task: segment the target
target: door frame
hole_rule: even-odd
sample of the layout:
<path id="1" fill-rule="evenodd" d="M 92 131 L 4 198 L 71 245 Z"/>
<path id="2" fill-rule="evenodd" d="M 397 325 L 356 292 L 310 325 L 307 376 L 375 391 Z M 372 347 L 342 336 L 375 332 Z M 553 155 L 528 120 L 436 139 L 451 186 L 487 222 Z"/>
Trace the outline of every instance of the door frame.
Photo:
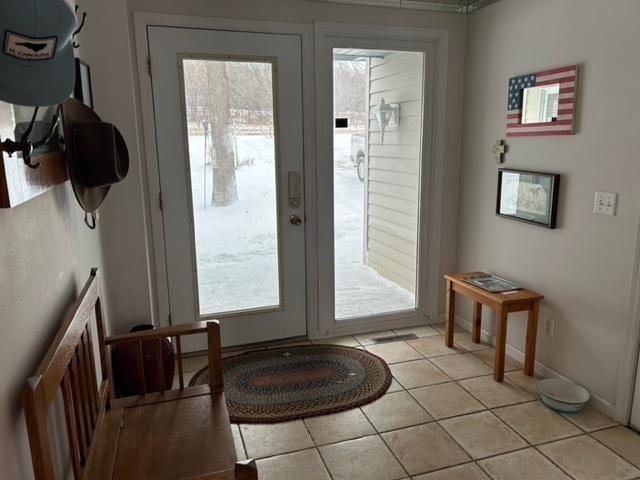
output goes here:
<path id="1" fill-rule="evenodd" d="M 322 99 L 332 98 L 333 88 L 332 69 L 327 64 L 330 53 L 335 46 L 385 49 L 385 44 L 401 44 L 414 51 L 425 53 L 425 82 L 423 94 L 423 126 L 419 239 L 418 243 L 420 251 L 418 269 L 417 309 L 409 312 L 401 312 L 369 317 L 336 321 L 334 308 L 333 203 L 330 208 L 318 201 L 319 237 L 317 245 L 332 245 L 331 249 L 319 250 L 319 336 L 332 336 L 408 326 L 424 323 L 435 323 L 439 322 L 440 270 L 440 234 L 443 224 L 442 211 L 446 132 L 447 67 L 448 63 L 448 32 L 441 29 L 316 22 L 315 27 L 316 61 L 316 118 L 317 158 L 326 160 L 318 163 L 317 190 L 320 195 L 333 199 L 332 169 L 322 168 L 333 155 L 333 104 Z M 433 64 L 427 66 L 428 52 L 431 56 Z M 426 249 L 420 247 L 426 243 Z"/>
<path id="2" fill-rule="evenodd" d="M 640 213 L 636 222 L 635 251 L 632 266 L 631 291 L 628 310 L 628 322 L 626 332 L 626 344 L 623 350 L 623 356 L 620 363 L 615 403 L 614 419 L 625 425 L 630 425 L 634 401 L 640 404 L 640 398 L 635 398 L 635 394 L 640 395 L 640 386 L 636 385 L 636 379 L 640 377 Z M 640 429 L 640 424 L 634 426 Z"/>
<path id="3" fill-rule="evenodd" d="M 150 288 L 154 306 L 154 323 L 161 326 L 171 325 L 164 227 L 160 196 L 160 185 L 152 87 L 152 66 L 149 60 L 149 50 L 147 26 L 190 28 L 299 36 L 301 41 L 303 128 L 303 168 L 306 224 L 305 228 L 306 272 L 306 310 L 307 336 L 312 337 L 317 335 L 317 264 L 316 221 L 315 135 L 313 127 L 315 119 L 313 25 L 211 18 L 141 12 L 133 12 L 134 23 L 135 65 L 137 67 L 141 117 L 138 122 L 142 131 L 142 144 L 140 150 L 142 173 L 143 200 L 145 204 L 145 229 L 147 233 L 152 268 Z"/>

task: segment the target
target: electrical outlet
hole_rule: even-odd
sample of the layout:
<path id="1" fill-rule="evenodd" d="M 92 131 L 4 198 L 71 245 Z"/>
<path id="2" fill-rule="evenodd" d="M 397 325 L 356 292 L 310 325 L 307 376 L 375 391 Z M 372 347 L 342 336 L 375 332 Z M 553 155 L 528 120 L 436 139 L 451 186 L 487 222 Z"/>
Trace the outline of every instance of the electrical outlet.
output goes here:
<path id="1" fill-rule="evenodd" d="M 550 337 L 553 337 L 555 328 L 555 319 L 552 317 L 548 316 L 544 317 L 544 334 Z"/>
<path id="2" fill-rule="evenodd" d="M 597 214 L 614 216 L 616 213 L 617 193 L 607 192 L 596 192 L 594 204 L 594 213 Z"/>

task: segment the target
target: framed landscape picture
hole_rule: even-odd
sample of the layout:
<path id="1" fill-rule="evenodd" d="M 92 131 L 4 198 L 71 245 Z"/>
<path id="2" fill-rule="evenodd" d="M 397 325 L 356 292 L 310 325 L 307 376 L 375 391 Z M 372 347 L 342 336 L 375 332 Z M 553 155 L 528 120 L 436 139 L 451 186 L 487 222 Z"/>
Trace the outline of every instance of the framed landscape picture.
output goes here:
<path id="1" fill-rule="evenodd" d="M 545 227 L 551 229 L 556 228 L 556 221 L 560 175 L 556 174 L 506 169 L 500 169 L 498 173 L 498 180 L 496 210 L 496 214 L 500 216 Z"/>

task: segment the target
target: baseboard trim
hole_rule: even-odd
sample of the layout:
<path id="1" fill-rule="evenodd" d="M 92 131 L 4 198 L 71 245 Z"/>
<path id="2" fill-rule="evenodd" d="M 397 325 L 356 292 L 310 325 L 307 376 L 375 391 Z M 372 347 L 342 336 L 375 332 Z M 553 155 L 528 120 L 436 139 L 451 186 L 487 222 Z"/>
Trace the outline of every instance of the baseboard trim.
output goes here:
<path id="1" fill-rule="evenodd" d="M 602 413 L 618 421 L 622 421 L 616 418 L 616 409 L 614 404 L 591 392 L 591 399 L 589 404 Z M 560 378 L 565 380 L 574 382 L 575 381 L 561 374 L 543 363 L 536 361 L 534 368 L 535 373 L 546 378 Z M 524 364 L 524 352 L 507 343 L 506 350 L 506 354 L 510 357 Z M 472 323 L 456 314 L 455 320 L 456 324 L 470 333 L 472 329 Z M 481 340 L 495 346 L 495 336 L 481 328 Z M 441 317 L 444 319 L 444 315 Z"/>

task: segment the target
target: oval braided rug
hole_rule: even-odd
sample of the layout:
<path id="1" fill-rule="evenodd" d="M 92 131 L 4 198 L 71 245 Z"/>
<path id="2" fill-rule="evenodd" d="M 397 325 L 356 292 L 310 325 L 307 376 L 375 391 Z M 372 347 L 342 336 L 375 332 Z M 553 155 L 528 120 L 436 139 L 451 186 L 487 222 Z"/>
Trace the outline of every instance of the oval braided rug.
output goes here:
<path id="1" fill-rule="evenodd" d="M 269 423 L 286 421 L 348 410 L 371 402 L 382 396 L 390 386 L 392 375 L 384 360 L 366 351 L 355 348 L 333 345 L 306 345 L 249 352 L 224 359 L 223 363 L 225 395 L 231 421 L 239 423 Z M 209 369 L 205 367 L 196 373 L 190 382 L 190 386 L 209 383 Z"/>

